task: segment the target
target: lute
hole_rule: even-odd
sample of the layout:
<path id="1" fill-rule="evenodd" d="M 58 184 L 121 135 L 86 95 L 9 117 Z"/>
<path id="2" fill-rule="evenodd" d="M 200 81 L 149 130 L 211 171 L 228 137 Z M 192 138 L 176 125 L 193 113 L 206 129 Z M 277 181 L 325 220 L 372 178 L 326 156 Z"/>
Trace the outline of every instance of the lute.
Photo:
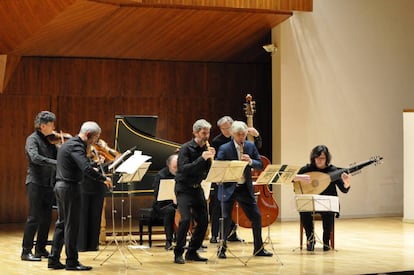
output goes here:
<path id="1" fill-rule="evenodd" d="M 330 173 L 316 172 L 312 172 L 304 173 L 311 177 L 311 182 L 307 183 L 299 181 L 294 181 L 294 190 L 296 194 L 320 194 L 328 187 L 330 183 L 335 181 L 341 178 L 342 173 L 345 173 L 353 175 L 359 173 L 361 169 L 372 164 L 377 165 L 382 163 L 383 157 L 377 156 L 369 159 L 369 160 L 359 163 L 348 168 L 342 168 Z"/>

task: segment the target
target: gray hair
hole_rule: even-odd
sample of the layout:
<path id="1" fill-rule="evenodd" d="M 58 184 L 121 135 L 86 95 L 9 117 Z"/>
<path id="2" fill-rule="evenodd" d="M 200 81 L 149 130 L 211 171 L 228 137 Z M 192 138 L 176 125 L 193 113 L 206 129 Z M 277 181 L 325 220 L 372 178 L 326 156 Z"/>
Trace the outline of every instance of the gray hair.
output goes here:
<path id="1" fill-rule="evenodd" d="M 246 133 L 248 132 L 248 128 L 245 122 L 241 121 L 234 121 L 232 124 L 231 130 L 233 134 L 240 132 L 244 132 Z"/>
<path id="2" fill-rule="evenodd" d="M 200 119 L 196 121 L 193 125 L 193 130 L 194 132 L 198 132 L 202 129 L 211 129 L 211 124 L 207 121 L 204 119 Z"/>
<path id="3" fill-rule="evenodd" d="M 99 125 L 96 122 L 92 121 L 87 121 L 82 124 L 80 131 L 81 134 L 91 133 L 92 134 L 99 134 L 101 133 L 101 129 Z"/>
<path id="4" fill-rule="evenodd" d="M 224 116 L 220 118 L 217 122 L 217 126 L 219 127 L 223 124 L 228 122 L 231 125 L 233 123 L 233 119 L 229 116 Z"/>
<path id="5" fill-rule="evenodd" d="M 166 163 L 166 165 L 169 166 L 172 161 L 175 157 L 178 157 L 178 155 L 179 154 L 175 153 L 171 155 L 167 158 Z"/>
<path id="6" fill-rule="evenodd" d="M 40 111 L 35 118 L 34 123 L 34 128 L 36 129 L 40 129 L 40 125 L 42 124 L 46 124 L 50 122 L 54 122 L 56 121 L 56 117 L 55 114 L 49 111 Z"/>

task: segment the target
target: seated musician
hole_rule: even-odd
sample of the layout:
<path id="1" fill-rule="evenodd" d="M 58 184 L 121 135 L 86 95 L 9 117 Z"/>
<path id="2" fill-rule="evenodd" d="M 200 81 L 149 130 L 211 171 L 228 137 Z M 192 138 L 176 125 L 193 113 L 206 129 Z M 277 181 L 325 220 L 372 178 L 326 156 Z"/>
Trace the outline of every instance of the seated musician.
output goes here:
<path id="1" fill-rule="evenodd" d="M 260 156 L 256 147 L 252 142 L 246 140 L 248 129 L 247 125 L 241 121 L 233 121 L 231 128 L 233 139 L 229 142 L 224 144 L 218 149 L 217 160 L 240 160 L 249 162 L 244 171 L 244 177 L 243 182 L 235 183 L 237 182 L 224 183 L 218 186 L 218 199 L 223 201 L 224 236 L 228 236 L 230 229 L 233 204 L 236 199 L 252 223 L 254 246 L 253 255 L 258 256 L 272 256 L 273 254 L 264 249 L 262 237 L 262 223 L 261 214 L 257 205 L 254 195 L 251 173 L 251 168 L 261 168 L 262 164 Z M 219 258 L 226 258 L 226 242 L 224 239 L 224 246 L 219 248 L 218 255 Z"/>
<path id="2" fill-rule="evenodd" d="M 310 158 L 310 163 L 300 169 L 299 174 L 303 173 L 314 172 L 330 173 L 339 169 L 330 163 L 331 159 L 331 155 L 328 149 L 325 145 L 318 145 L 311 151 Z M 313 251 L 315 243 L 314 230 L 312 212 L 300 212 L 302 223 L 306 233 L 307 239 L 307 251 Z M 328 186 L 320 195 L 338 196 L 336 186 L 344 193 L 348 192 L 350 188 L 350 176 L 344 172 L 339 179 L 330 183 Z M 330 249 L 329 242 L 334 220 L 334 212 L 320 212 L 322 217 L 323 231 L 323 251 L 329 251 Z"/>
<path id="3" fill-rule="evenodd" d="M 174 179 L 177 171 L 177 161 L 178 155 L 174 154 L 168 157 L 166 161 L 166 166 L 158 172 L 155 178 L 153 183 L 154 195 L 155 199 L 153 205 L 153 209 L 155 216 L 163 218 L 163 222 L 165 230 L 166 237 L 165 250 L 172 250 L 173 247 L 172 242 L 173 242 L 174 224 L 176 204 L 171 200 L 158 201 L 157 199 L 159 191 L 160 181 L 162 179 Z"/>

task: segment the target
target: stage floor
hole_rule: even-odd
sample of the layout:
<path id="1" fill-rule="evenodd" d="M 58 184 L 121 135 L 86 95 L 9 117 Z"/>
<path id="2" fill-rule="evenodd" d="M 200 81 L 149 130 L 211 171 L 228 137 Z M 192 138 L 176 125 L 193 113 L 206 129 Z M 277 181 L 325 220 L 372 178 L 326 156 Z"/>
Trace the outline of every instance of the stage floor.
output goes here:
<path id="1" fill-rule="evenodd" d="M 267 228 L 263 228 L 263 239 L 271 240 L 265 246 L 267 250 L 276 252 L 273 257 L 250 257 L 253 251 L 251 229 L 239 228 L 238 235 L 247 241 L 243 243 L 229 243 L 229 248 L 234 255 L 227 253 L 228 259 L 220 259 L 216 258 L 217 244 L 210 244 L 207 239 L 204 243 L 209 247 L 199 254 L 210 259 L 207 263 L 192 262 L 181 265 L 173 263 L 173 252 L 164 250 L 164 241 L 160 239 L 161 235 L 155 235 L 152 248 L 127 247 L 127 242 L 118 249 L 116 245 L 102 245 L 99 252 L 85 252 L 79 253 L 80 262 L 94 267 L 85 274 L 124 274 L 142 272 L 146 274 L 176 274 L 180 273 L 203 274 L 209 273 L 224 274 L 370 274 L 414 270 L 414 224 L 402 223 L 402 217 L 388 217 L 384 218 L 354 219 L 335 219 L 335 250 L 324 252 L 321 245 L 317 243 L 314 253 L 299 249 L 299 222 L 276 222 L 270 228 L 270 235 Z M 66 274 L 66 271 L 52 271 L 47 269 L 47 262 L 44 258 L 41 262 L 29 262 L 20 260 L 23 224 L 1 224 L 0 229 L 1 274 Z M 318 236 L 322 236 L 321 222 L 316 220 L 316 232 Z M 62 263 L 66 255 L 62 252 Z M 124 237 L 124 241 L 128 241 L 128 237 Z"/>

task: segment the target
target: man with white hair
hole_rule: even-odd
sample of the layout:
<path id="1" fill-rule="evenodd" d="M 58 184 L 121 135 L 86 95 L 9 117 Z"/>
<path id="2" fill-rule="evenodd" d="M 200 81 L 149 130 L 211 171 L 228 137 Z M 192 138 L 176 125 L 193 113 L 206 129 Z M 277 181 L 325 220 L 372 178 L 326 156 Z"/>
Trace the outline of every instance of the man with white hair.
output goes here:
<path id="1" fill-rule="evenodd" d="M 261 215 L 255 199 L 252 181 L 251 170 L 253 168 L 258 169 L 262 168 L 262 162 L 257 149 L 253 142 L 246 141 L 246 137 L 248 133 L 248 127 L 243 121 L 233 121 L 231 128 L 231 132 L 234 139 L 220 147 L 217 154 L 217 160 L 239 160 L 248 162 L 243 174 L 243 179 L 239 182 L 226 182 L 218 186 L 218 199 L 223 203 L 224 236 L 228 236 L 231 229 L 232 212 L 234 201 L 237 201 L 244 211 L 246 215 L 252 223 L 254 245 L 253 256 L 272 256 L 273 254 L 264 249 L 262 237 L 262 224 Z M 223 246 L 218 250 L 218 258 L 226 258 L 226 240 Z"/>
<path id="2" fill-rule="evenodd" d="M 80 184 L 85 176 L 90 178 L 99 184 L 106 184 L 109 188 L 113 187 L 111 179 L 103 175 L 93 168 L 87 156 L 86 151 L 87 147 L 97 142 L 101 133 L 101 129 L 97 123 L 92 121 L 87 121 L 82 124 L 79 134 L 63 144 L 58 151 L 57 158 L 57 166 L 55 191 L 58 209 L 58 217 L 53 238 L 52 248 L 48 263 L 48 268 L 84 271 L 92 269 L 92 267 L 82 265 L 78 260 L 77 240 L 79 230 L 81 205 L 80 202 Z M 66 265 L 62 264 L 59 259 L 64 244 L 65 244 L 66 260 Z"/>

